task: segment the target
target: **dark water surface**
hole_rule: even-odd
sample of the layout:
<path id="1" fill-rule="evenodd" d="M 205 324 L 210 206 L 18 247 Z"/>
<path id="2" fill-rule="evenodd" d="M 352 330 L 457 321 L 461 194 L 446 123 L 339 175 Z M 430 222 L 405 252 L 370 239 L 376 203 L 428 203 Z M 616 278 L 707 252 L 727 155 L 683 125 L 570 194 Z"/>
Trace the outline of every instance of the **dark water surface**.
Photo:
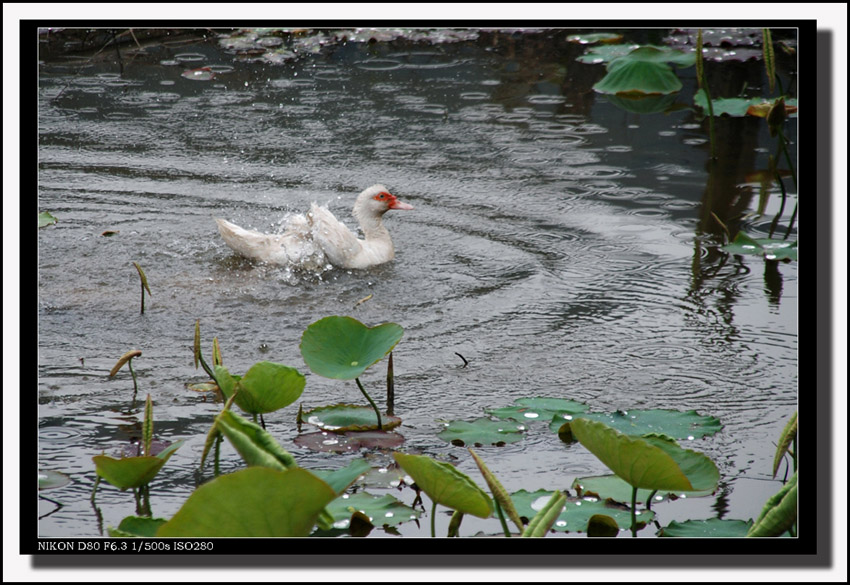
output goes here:
<path id="1" fill-rule="evenodd" d="M 53 58 L 40 64 L 39 129 L 39 208 L 57 216 L 59 224 L 38 231 L 38 466 L 69 474 L 72 484 L 43 494 L 64 505 L 41 501 L 41 536 L 96 536 L 135 511 L 133 497 L 102 483 L 97 495 L 102 523 L 88 501 L 95 477 L 92 456 L 119 449 L 137 434 L 141 414 L 127 369 L 112 379 L 107 374 L 124 351 L 143 351 L 134 363 L 142 396 L 152 394 L 157 437 L 187 440 L 150 487 L 154 516 L 169 518 L 192 491 L 206 433 L 221 404 L 184 386 L 207 378 L 192 366 L 194 322 L 199 319 L 206 354 L 217 336 L 230 372 L 242 372 L 261 359 L 289 364 L 307 374 L 304 407 L 363 400 L 354 384 L 311 376 L 298 351 L 299 336 L 309 324 L 326 315 L 348 314 L 370 325 L 393 320 L 406 330 L 394 353 L 396 403 L 406 450 L 449 460 L 484 486 L 467 451 L 435 438 L 445 420 L 472 420 L 522 397 L 547 396 L 585 401 L 595 410 L 671 408 L 715 416 L 725 425 L 718 435 L 686 445 L 710 456 L 722 471 L 721 490 L 713 497 L 658 506 L 659 523 L 690 518 L 753 518 L 781 484 L 771 478 L 775 441 L 797 404 L 797 264 L 766 265 L 762 259 L 729 257 L 717 250 L 721 231 L 710 212 L 755 237 L 765 237 L 781 200 L 774 186 L 764 216 L 756 216 L 759 185 L 754 173 L 765 168 L 775 146 L 761 119 L 719 119 L 721 173 L 709 172 L 707 127 L 691 109 L 643 116 L 625 111 L 591 89 L 605 67 L 575 62 L 583 47 L 563 41 L 570 30 L 546 33 L 470 35 L 471 41 L 303 44 L 299 59 L 274 63 L 235 55 L 215 39 L 188 44 L 155 44 L 143 50 L 93 59 Z M 396 261 L 373 269 L 302 274 L 237 259 L 219 238 L 213 216 L 273 232 L 287 213 L 326 203 L 347 223 L 355 194 L 379 182 L 416 209 L 385 216 L 397 249 Z M 566 446 L 542 424 L 531 425 L 523 442 L 476 450 L 509 491 L 568 488 L 576 477 L 607 473 L 606 467 L 579 445 Z M 293 445 L 298 402 L 265 418 L 269 431 L 306 467 L 339 468 L 357 456 L 315 453 Z M 761 88 L 763 65 L 759 60 L 715 69 L 717 82 Z M 139 281 L 133 262 L 144 267 L 152 291 L 139 315 Z M 685 85 L 677 101 L 687 105 L 695 90 L 692 68 L 677 72 Z M 384 361 L 362 377 L 366 388 L 382 388 Z M 462 531 L 499 532 L 498 521 L 465 522 Z M 207 66 L 217 73 L 211 80 L 186 78 L 183 72 Z M 240 468 L 239 455 L 224 445 L 223 470 Z M 411 523 L 398 527 L 403 535 L 425 535 L 427 514 L 421 530 Z M 797 193 L 792 193 L 779 225 L 787 226 Z M 796 119 L 785 125 L 796 157 Z M 392 462 L 389 453 L 370 454 L 377 467 Z M 439 515 L 437 532 L 444 535 L 448 515 Z M 388 491 L 409 503 L 411 492 Z"/>

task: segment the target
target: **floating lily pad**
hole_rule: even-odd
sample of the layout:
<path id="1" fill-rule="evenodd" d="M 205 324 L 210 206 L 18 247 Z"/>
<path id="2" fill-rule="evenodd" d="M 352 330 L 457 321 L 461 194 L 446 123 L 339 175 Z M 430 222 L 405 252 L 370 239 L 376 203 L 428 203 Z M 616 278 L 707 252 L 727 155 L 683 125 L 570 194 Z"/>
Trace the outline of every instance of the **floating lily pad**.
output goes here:
<path id="1" fill-rule="evenodd" d="M 38 470 L 38 491 L 62 487 L 71 483 L 71 478 L 67 475 L 60 472 L 49 470 Z"/>
<path id="2" fill-rule="evenodd" d="M 306 384 L 306 378 L 294 368 L 281 364 L 266 361 L 262 361 L 255 364 L 242 376 L 231 375 L 225 366 L 215 366 L 215 373 L 223 394 L 228 398 L 238 391 L 234 401 L 244 411 L 251 414 L 260 414 L 273 412 L 292 403 L 300 397 Z"/>
<path id="3" fill-rule="evenodd" d="M 351 317 L 330 316 L 319 320 L 308 326 L 302 336 L 300 347 L 304 361 L 313 372 L 327 378 L 348 380 L 358 378 L 365 370 L 388 354 L 400 340 L 404 332 L 402 327 L 394 323 L 386 323 L 373 327 L 369 327 Z"/>
<path id="4" fill-rule="evenodd" d="M 632 486 L 616 475 L 607 475 L 603 476 L 576 478 L 571 487 L 576 490 L 579 496 L 595 496 L 604 500 L 609 499 L 623 504 L 630 505 L 632 496 Z M 661 491 L 655 494 L 652 504 L 672 498 L 691 498 L 709 496 L 713 494 L 715 490 L 704 490 L 702 491 L 681 491 L 674 493 Z M 652 490 L 639 489 L 636 497 L 638 502 L 645 503 L 652 493 Z"/>
<path id="5" fill-rule="evenodd" d="M 351 431 L 363 431 L 378 430 L 377 418 L 374 410 L 368 407 L 346 404 L 338 404 L 329 406 L 319 407 L 303 413 L 302 418 L 306 423 L 316 426 L 325 431 L 336 433 L 345 433 Z M 395 416 L 381 415 L 382 430 L 389 430 L 398 426 L 402 423 L 402 419 Z"/>
<path id="6" fill-rule="evenodd" d="M 605 33 L 593 33 L 569 35 L 566 41 L 583 45 L 587 45 L 599 43 L 613 43 L 621 41 L 623 37 L 623 35 L 619 33 L 603 32 Z"/>
<path id="7" fill-rule="evenodd" d="M 571 417 L 575 419 L 580 417 L 601 422 L 627 435 L 642 435 L 650 433 L 657 433 L 666 435 L 678 440 L 691 440 L 712 435 L 721 430 L 723 426 L 717 418 L 698 414 L 695 410 L 685 411 L 680 411 L 665 409 L 651 409 L 649 410 L 639 410 L 619 411 L 612 413 L 581 413 Z M 557 432 L 557 419 L 553 419 L 550 428 Z"/>
<path id="8" fill-rule="evenodd" d="M 38 215 L 38 228 L 42 228 L 52 224 L 56 224 L 58 222 L 57 218 L 53 216 L 48 212 L 40 212 Z"/>
<path id="9" fill-rule="evenodd" d="M 436 461 L 426 456 L 405 454 L 396 452 L 393 456 L 397 463 L 411 476 L 418 487 L 434 502 L 465 514 L 469 514 L 482 518 L 488 518 L 492 514 L 493 508 L 492 500 L 475 482 L 452 465 L 448 463 Z"/>
<path id="10" fill-rule="evenodd" d="M 327 508 L 333 517 L 335 528 L 348 528 L 352 514 L 359 512 L 365 514 L 374 526 L 394 526 L 406 522 L 417 519 L 421 516 L 421 512 L 404 504 L 397 499 L 390 495 L 378 496 L 363 492 L 350 495 L 346 494 L 338 498 L 329 504 Z"/>
<path id="11" fill-rule="evenodd" d="M 123 519 L 117 528 L 108 527 L 108 532 L 109 536 L 114 538 L 143 537 L 151 538 L 156 536 L 156 532 L 161 526 L 167 522 L 167 519 L 132 516 L 128 516 Z"/>
<path id="12" fill-rule="evenodd" d="M 742 117 L 746 116 L 765 117 L 766 113 L 765 109 L 769 110 L 771 103 L 765 103 L 764 98 L 760 97 L 753 97 L 751 98 L 721 98 L 712 100 L 712 105 L 714 116 L 726 115 L 732 117 Z M 703 109 L 704 113 L 708 114 L 708 101 L 704 90 L 699 89 L 694 97 L 694 104 Z M 797 98 L 790 98 L 785 101 L 786 106 L 785 108 L 787 116 L 795 116 L 797 113 Z"/>
<path id="13" fill-rule="evenodd" d="M 658 537 L 678 537 L 695 538 L 718 537 L 730 538 L 745 537 L 753 522 L 740 520 L 732 520 L 712 518 L 707 520 L 688 520 L 683 522 L 671 521 L 669 525 L 659 530 Z"/>
<path id="14" fill-rule="evenodd" d="M 599 514 L 606 515 L 614 519 L 620 527 L 628 527 L 631 523 L 630 511 L 624 507 L 607 503 L 603 500 L 597 500 L 593 498 L 567 498 L 564 509 L 552 526 L 553 530 L 560 532 L 585 532 L 589 521 L 592 516 Z M 538 490 L 534 492 L 521 490 L 510 495 L 518 513 L 525 518 L 533 518 L 537 513 L 549 500 L 554 492 L 545 490 Z M 654 511 L 638 510 L 637 515 L 638 522 L 645 523 L 651 522 L 655 517 Z"/>
<path id="15" fill-rule="evenodd" d="M 310 469 L 312 473 L 324 481 L 339 495 L 343 494 L 348 487 L 349 487 L 371 469 L 370 465 L 363 459 L 359 459 L 352 462 L 344 468 L 332 470 L 328 470 Z"/>
<path id="16" fill-rule="evenodd" d="M 301 537 L 309 535 L 323 509 L 338 496 L 330 486 L 305 469 L 296 468 L 282 471 L 261 467 L 250 467 L 244 470 L 218 477 L 196 489 L 172 518 L 157 531 L 157 537 Z"/>
<path id="17" fill-rule="evenodd" d="M 640 46 L 636 44 L 616 44 L 612 45 L 606 44 L 592 47 L 586 50 L 584 54 L 576 58 L 576 61 L 587 64 L 598 64 L 607 63 L 617 58 L 625 56 Z"/>
<path id="18" fill-rule="evenodd" d="M 797 241 L 792 241 L 761 238 L 755 240 L 743 232 L 739 232 L 731 243 L 721 247 L 722 250 L 729 252 L 733 254 L 762 256 L 768 260 L 782 260 L 786 259 L 797 260 Z"/>
<path id="19" fill-rule="evenodd" d="M 719 472 L 713 462 L 704 454 L 681 448 L 672 439 L 660 436 L 650 436 L 634 437 L 626 435 L 603 423 L 580 417 L 569 423 L 574 436 L 610 469 L 634 488 L 663 491 L 701 491 L 715 488 L 719 479 Z"/>
<path id="20" fill-rule="evenodd" d="M 451 421 L 446 428 L 436 436 L 457 446 L 472 445 L 478 446 L 487 445 L 495 445 L 499 446 L 509 443 L 517 442 L 523 438 L 524 425 L 507 421 L 496 421 L 486 418 L 481 418 L 471 422 L 461 421 Z"/>
<path id="21" fill-rule="evenodd" d="M 542 421 L 549 421 L 557 414 L 573 414 L 587 411 L 589 405 L 579 402 L 565 399 L 546 397 L 535 397 L 531 398 L 520 398 L 514 401 L 514 406 L 486 410 L 487 413 L 500 419 L 513 420 L 519 422 Z"/>
<path id="22" fill-rule="evenodd" d="M 404 442 L 404 437 L 396 432 L 375 431 L 356 431 L 341 433 L 325 431 L 301 434 L 294 438 L 293 442 L 300 447 L 308 448 L 315 451 L 341 453 L 356 452 L 362 449 L 392 449 L 401 446 Z"/>

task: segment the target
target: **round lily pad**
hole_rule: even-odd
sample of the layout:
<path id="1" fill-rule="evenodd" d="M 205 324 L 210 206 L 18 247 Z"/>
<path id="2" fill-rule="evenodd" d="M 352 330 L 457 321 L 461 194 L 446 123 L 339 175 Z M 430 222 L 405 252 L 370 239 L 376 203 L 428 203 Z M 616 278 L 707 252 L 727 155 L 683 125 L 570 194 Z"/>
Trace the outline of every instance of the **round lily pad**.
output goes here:
<path id="1" fill-rule="evenodd" d="M 579 496 L 595 496 L 605 500 L 609 499 L 626 505 L 630 504 L 632 496 L 632 487 L 616 475 L 607 475 L 603 476 L 576 478 L 571 487 L 576 490 Z M 705 490 L 701 491 L 680 491 L 676 492 L 660 491 L 654 495 L 653 504 L 667 499 L 683 497 L 687 498 L 702 497 L 712 495 L 714 490 Z M 639 489 L 636 497 L 637 501 L 645 503 L 651 494 L 652 490 Z"/>
<path id="2" fill-rule="evenodd" d="M 49 470 L 38 470 L 38 487 L 39 491 L 44 490 L 58 488 L 71 483 L 71 480 L 69 476 L 60 472 Z"/>
<path id="3" fill-rule="evenodd" d="M 313 372 L 324 377 L 335 379 L 354 379 L 359 377 L 365 370 L 388 354 L 400 340 L 403 334 L 403 327 L 394 323 L 386 323 L 373 327 L 369 327 L 351 317 L 331 316 L 319 320 L 308 326 L 302 336 L 300 347 L 304 361 Z"/>
<path id="4" fill-rule="evenodd" d="M 436 436 L 457 446 L 474 445 L 474 446 L 491 445 L 501 446 L 505 444 L 520 441 L 523 437 L 524 424 L 506 421 L 496 421 L 486 418 L 481 418 L 471 422 L 461 421 L 451 421 L 446 428 Z"/>
<path id="5" fill-rule="evenodd" d="M 669 525 L 661 529 L 658 536 L 663 537 L 683 537 L 694 538 L 717 537 L 746 537 L 753 521 L 713 518 L 705 520 L 688 520 L 683 522 L 671 521 Z"/>
<path id="6" fill-rule="evenodd" d="M 308 448 L 315 451 L 340 453 L 355 452 L 365 448 L 376 448 L 391 449 L 401 446 L 404 442 L 404 437 L 396 433 L 376 430 L 372 431 L 352 432 L 341 433 L 320 431 L 318 432 L 301 434 L 294 438 L 293 442 L 300 447 Z"/>
<path id="7" fill-rule="evenodd" d="M 566 399 L 546 397 L 531 397 L 529 398 L 520 398 L 515 401 L 513 406 L 491 409 L 486 409 L 487 413 L 500 419 L 507 419 L 519 422 L 544 421 L 551 421 L 556 414 L 574 414 L 587 411 L 588 405 L 575 401 Z"/>
<path id="8" fill-rule="evenodd" d="M 357 512 L 365 514 L 374 526 L 394 526 L 420 517 L 421 511 L 407 506 L 391 495 L 378 496 L 363 492 L 353 494 L 346 494 L 336 499 L 328 505 L 327 509 L 334 518 L 334 528 L 348 528 L 352 515 Z"/>
<path id="9" fill-rule="evenodd" d="M 302 413 L 301 417 L 304 422 L 318 427 L 325 431 L 336 433 L 345 433 L 351 431 L 359 431 L 378 430 L 377 418 L 374 410 L 369 407 L 345 404 L 334 405 L 321 407 Z M 389 430 L 400 425 L 403 419 L 395 416 L 381 415 L 382 430 Z"/>
<path id="10" fill-rule="evenodd" d="M 589 497 L 567 498 L 563 510 L 554 523 L 552 529 L 559 532 L 586 532 L 589 521 L 592 517 L 599 514 L 609 516 L 621 527 L 628 527 L 631 523 L 630 511 L 619 506 L 610 504 L 603 500 Z M 541 490 L 530 492 L 523 489 L 511 494 L 511 498 L 519 515 L 531 520 L 552 496 L 553 491 Z M 654 519 L 654 512 L 645 510 L 639 510 L 637 516 L 638 522 L 647 523 Z"/>
<path id="11" fill-rule="evenodd" d="M 580 417 L 601 422 L 627 435 L 642 435 L 652 433 L 663 434 L 678 440 L 692 440 L 712 435 L 720 431 L 723 427 L 722 423 L 715 417 L 698 414 L 695 410 L 681 411 L 665 409 L 651 409 L 647 410 L 639 410 L 619 411 L 611 413 L 582 413 L 560 420 L 556 417 L 549 428 L 558 433 L 560 427 L 563 423 Z"/>

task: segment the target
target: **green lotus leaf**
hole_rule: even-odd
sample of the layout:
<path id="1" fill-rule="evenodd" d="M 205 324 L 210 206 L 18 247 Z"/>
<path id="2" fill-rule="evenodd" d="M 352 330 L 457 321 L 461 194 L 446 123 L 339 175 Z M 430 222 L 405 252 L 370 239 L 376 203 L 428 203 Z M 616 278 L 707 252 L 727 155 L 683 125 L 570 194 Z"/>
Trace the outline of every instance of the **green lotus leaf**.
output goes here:
<path id="1" fill-rule="evenodd" d="M 764 99 L 760 97 L 754 97 L 752 98 L 722 98 L 712 100 L 712 107 L 715 117 L 725 115 L 732 117 L 743 117 L 749 115 L 753 115 L 756 110 L 751 110 L 751 108 L 758 108 L 763 104 Z M 708 101 L 704 90 L 700 89 L 694 96 L 694 104 L 702 109 L 707 115 L 708 111 Z M 785 100 L 786 108 L 797 108 L 797 99 L 790 98 Z M 789 116 L 796 116 L 796 110 L 788 113 Z"/>
<path id="2" fill-rule="evenodd" d="M 617 59 L 609 63 L 607 75 L 593 86 L 594 91 L 605 94 L 634 95 L 665 95 L 675 93 L 682 89 L 682 83 L 662 59 L 650 58 L 636 58 L 635 54 L 642 49 L 637 49 L 628 55 Z"/>
<path id="3" fill-rule="evenodd" d="M 574 414 L 588 410 L 587 404 L 571 400 L 546 397 L 533 397 L 516 399 L 513 406 L 491 409 L 487 409 L 485 412 L 500 419 L 509 419 L 519 422 L 542 421 L 549 421 L 557 414 Z"/>
<path id="4" fill-rule="evenodd" d="M 167 519 L 132 516 L 128 516 L 123 519 L 117 528 L 107 528 L 109 536 L 115 538 L 140 537 L 155 537 L 158 529 L 167 522 Z"/>
<path id="5" fill-rule="evenodd" d="M 619 411 L 611 413 L 580 413 L 569 417 L 554 418 L 550 426 L 551 431 L 558 432 L 563 423 L 575 418 L 585 418 L 601 422 L 628 435 L 643 435 L 651 433 L 663 434 L 678 440 L 692 440 L 712 435 L 720 431 L 724 427 L 717 418 L 711 416 L 698 414 L 695 410 L 682 411 L 663 409 L 651 409 L 649 410 L 639 410 Z"/>
<path id="6" fill-rule="evenodd" d="M 307 423 L 318 427 L 323 430 L 341 434 L 351 431 L 363 431 L 374 430 L 378 428 L 377 418 L 374 410 L 368 407 L 346 404 L 339 404 L 321 407 L 302 413 L 302 419 Z M 381 415 L 382 430 L 389 430 L 398 426 L 402 423 L 402 419 L 395 416 Z"/>
<path id="7" fill-rule="evenodd" d="M 343 433 L 322 431 L 317 432 L 300 434 L 292 440 L 298 446 L 321 452 L 344 453 L 356 452 L 362 449 L 393 449 L 401 446 L 405 440 L 403 436 L 397 433 L 375 430 L 362 431 L 358 430 Z"/>
<path id="8" fill-rule="evenodd" d="M 575 479 L 571 487 L 576 490 L 579 496 L 588 495 L 594 495 L 602 499 L 615 501 L 623 504 L 630 505 L 632 496 L 632 486 L 616 475 L 604 475 L 606 476 L 585 477 Z M 713 495 L 714 489 L 700 491 L 680 491 L 676 493 L 661 491 L 655 494 L 653 504 L 672 498 L 693 498 Z M 654 490 L 639 489 L 636 496 L 638 502 L 645 503 Z"/>
<path id="9" fill-rule="evenodd" d="M 403 335 L 403 328 L 395 323 L 386 323 L 373 327 L 369 327 L 351 317 L 331 316 L 319 320 L 308 326 L 302 336 L 300 347 L 304 361 L 313 372 L 324 377 L 335 379 L 354 379 L 360 377 L 365 370 L 388 354 L 400 340 Z"/>
<path id="10" fill-rule="evenodd" d="M 719 480 L 719 472 L 713 462 L 703 454 L 681 448 L 671 439 L 659 437 L 633 437 L 625 435 L 603 423 L 584 418 L 577 418 L 570 423 L 573 436 L 615 473 L 633 487 L 651 490 L 677 491 L 698 491 L 714 488 Z"/>
<path id="11" fill-rule="evenodd" d="M 691 538 L 724 537 L 732 538 L 745 537 L 753 523 L 750 521 L 711 518 L 707 520 L 688 520 L 683 522 L 671 521 L 669 525 L 661 529 L 658 534 L 659 537 L 682 537 Z"/>
<path id="12" fill-rule="evenodd" d="M 174 452 L 182 445 L 184 441 L 177 441 L 156 456 L 129 457 L 118 459 L 103 455 L 93 457 L 97 475 L 121 490 L 140 487 L 150 483 Z"/>
<path id="13" fill-rule="evenodd" d="M 743 232 L 739 232 L 731 243 L 721 247 L 722 250 L 735 254 L 744 255 L 752 255 L 763 256 L 767 259 L 772 260 L 781 260 L 786 259 L 797 260 L 797 242 L 793 241 L 770 239 L 764 238 L 756 239 L 752 238 Z"/>
<path id="14" fill-rule="evenodd" d="M 495 421 L 485 418 L 481 418 L 471 422 L 463 421 L 453 421 L 442 431 L 437 436 L 441 439 L 458 446 L 471 445 L 479 446 L 484 445 L 500 445 L 516 442 L 523 438 L 524 426 L 519 423 L 504 421 Z"/>
<path id="15" fill-rule="evenodd" d="M 619 33 L 604 32 L 602 33 L 590 33 L 569 35 L 566 40 L 569 42 L 585 45 L 599 43 L 611 43 L 620 41 L 623 37 L 623 35 Z"/>
<path id="16" fill-rule="evenodd" d="M 297 463 L 292 455 L 282 448 L 272 436 L 259 425 L 243 418 L 230 410 L 223 410 L 216 418 L 216 429 L 225 436 L 248 465 L 261 466 L 282 471 L 286 469 L 297 467 Z"/>
<path id="17" fill-rule="evenodd" d="M 393 456 L 395 460 L 413 479 L 416 484 L 434 502 L 452 509 L 464 514 L 469 514 L 482 518 L 488 518 L 492 514 L 493 506 L 491 499 L 476 483 L 449 463 L 436 461 L 426 456 L 405 454 L 396 452 Z"/>
<path id="18" fill-rule="evenodd" d="M 38 215 L 38 228 L 44 227 L 48 225 L 55 224 L 58 222 L 57 218 L 53 216 L 48 212 L 40 212 Z"/>
<path id="19" fill-rule="evenodd" d="M 60 472 L 49 470 L 38 470 L 38 491 L 61 487 L 68 484 L 72 481 L 69 476 Z"/>
<path id="20" fill-rule="evenodd" d="M 407 506 L 391 495 L 376 496 L 365 492 L 360 492 L 350 495 L 346 494 L 334 500 L 327 508 L 334 520 L 334 528 L 347 528 L 352 515 L 356 512 L 364 513 L 375 526 L 394 526 L 420 517 L 421 511 Z"/>
<path id="21" fill-rule="evenodd" d="M 598 514 L 606 515 L 612 517 L 620 527 L 630 526 L 631 522 L 630 510 L 593 498 L 571 498 L 566 499 L 563 510 L 552 525 L 552 530 L 559 532 L 585 532 L 591 517 Z M 553 491 L 549 490 L 538 490 L 534 492 L 520 490 L 511 494 L 516 510 L 520 515 L 531 520 L 550 501 Z M 656 517 L 651 510 L 637 510 L 637 522 L 644 523 L 650 522 Z"/>
<path id="22" fill-rule="evenodd" d="M 251 467 L 234 473 L 220 476 L 196 489 L 172 518 L 157 531 L 157 537 L 301 537 L 309 535 L 323 509 L 338 496 L 332 488 L 307 470 L 296 468 L 280 471 L 263 467 Z"/>
<path id="23" fill-rule="evenodd" d="M 339 495 L 343 494 L 349 486 L 371 469 L 370 465 L 364 459 L 357 459 L 344 468 L 333 470 L 309 470 L 315 475 L 326 483 Z"/>
<path id="24" fill-rule="evenodd" d="M 244 412 L 251 414 L 261 414 L 273 412 L 294 402 L 302 395 L 306 382 L 305 377 L 294 368 L 281 364 L 266 361 L 262 361 L 255 364 L 242 376 L 231 375 L 225 366 L 215 366 L 216 377 L 226 398 L 230 398 L 234 392 L 238 392 L 234 401 Z"/>

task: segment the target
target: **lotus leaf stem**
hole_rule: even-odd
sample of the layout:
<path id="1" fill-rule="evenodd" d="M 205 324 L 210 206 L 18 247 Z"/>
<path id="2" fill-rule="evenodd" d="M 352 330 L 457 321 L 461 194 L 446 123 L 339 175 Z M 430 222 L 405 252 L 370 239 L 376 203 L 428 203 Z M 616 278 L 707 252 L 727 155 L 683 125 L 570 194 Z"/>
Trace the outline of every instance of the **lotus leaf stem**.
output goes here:
<path id="1" fill-rule="evenodd" d="M 430 525 L 431 523 L 431 537 L 434 538 L 436 533 L 435 530 L 435 524 L 436 510 L 437 504 L 436 500 L 432 500 L 431 520 Z"/>
<path id="2" fill-rule="evenodd" d="M 636 505 L 637 499 L 637 494 L 638 488 L 633 486 L 632 490 L 631 509 L 631 528 L 632 536 L 635 537 L 637 536 Z"/>
<path id="3" fill-rule="evenodd" d="M 376 414 L 378 423 L 378 429 L 382 431 L 382 424 L 380 412 L 377 406 L 366 391 L 363 386 L 359 380 L 359 378 L 355 378 L 355 382 L 362 393 L 366 398 L 374 410 Z"/>

